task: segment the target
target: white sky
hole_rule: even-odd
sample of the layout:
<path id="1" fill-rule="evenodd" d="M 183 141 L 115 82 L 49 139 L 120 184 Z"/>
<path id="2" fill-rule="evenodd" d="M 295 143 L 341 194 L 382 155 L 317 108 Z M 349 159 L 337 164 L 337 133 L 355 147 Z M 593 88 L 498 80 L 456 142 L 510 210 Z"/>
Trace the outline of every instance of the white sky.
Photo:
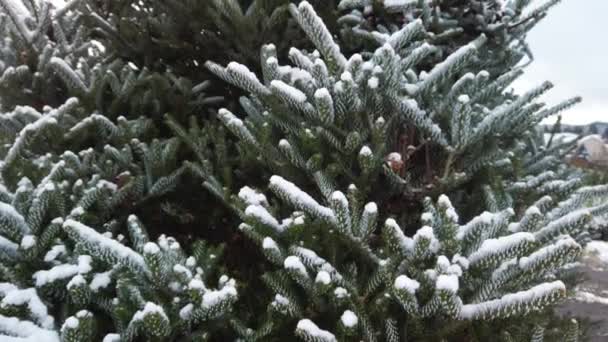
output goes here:
<path id="1" fill-rule="evenodd" d="M 598 121 L 608 122 L 608 20 L 605 15 L 608 11 L 608 0 L 565 0 L 550 11 L 547 17 L 529 33 L 528 40 L 535 58 L 534 62 L 528 67 L 524 76 L 513 85 L 520 92 L 548 80 L 556 86 L 541 99 L 549 104 L 578 95 L 583 96 L 583 102 L 562 114 L 562 122 L 572 124 L 582 124 Z M 536 0 L 537 4 L 544 1 Z"/>

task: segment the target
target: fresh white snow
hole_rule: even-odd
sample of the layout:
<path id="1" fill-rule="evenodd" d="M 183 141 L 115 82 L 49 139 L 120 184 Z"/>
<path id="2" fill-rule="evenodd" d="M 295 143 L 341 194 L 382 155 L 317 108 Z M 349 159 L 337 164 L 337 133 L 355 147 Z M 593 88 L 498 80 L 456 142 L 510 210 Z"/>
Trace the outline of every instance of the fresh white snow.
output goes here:
<path id="1" fill-rule="evenodd" d="M 480 248 L 469 256 L 468 259 L 471 264 L 475 264 L 490 256 L 500 254 L 522 245 L 527 242 L 533 243 L 536 240 L 534 234 L 526 232 L 521 232 L 493 239 L 488 239 L 484 240 Z"/>
<path id="2" fill-rule="evenodd" d="M 341 287 L 337 287 L 334 291 L 334 295 L 338 298 L 340 299 L 345 298 L 348 296 L 348 291 L 345 289 Z"/>
<path id="3" fill-rule="evenodd" d="M 149 242 L 145 244 L 143 250 L 145 254 L 150 254 L 148 255 L 157 254 L 160 252 L 160 248 L 157 244 L 152 242 Z"/>
<path id="4" fill-rule="evenodd" d="M 251 205 L 268 205 L 268 203 L 265 195 L 257 192 L 251 188 L 247 186 L 241 188 L 237 196 L 242 199 L 246 204 Z"/>
<path id="5" fill-rule="evenodd" d="M 271 88 L 276 92 L 297 103 L 302 103 L 306 102 L 307 98 L 305 94 L 302 91 L 279 80 L 273 80 L 270 84 Z"/>
<path id="6" fill-rule="evenodd" d="M 408 277 L 405 275 L 400 275 L 395 279 L 394 283 L 394 287 L 397 289 L 404 290 L 410 293 L 411 294 L 415 294 L 419 287 L 420 287 L 420 283 L 417 281 Z"/>
<path id="7" fill-rule="evenodd" d="M 3 315 L 0 315 L 0 339 L 6 342 L 61 342 L 57 332 L 53 330 L 49 330 L 42 328 L 35 324 L 29 321 L 22 321 L 14 317 L 7 317 Z"/>
<path id="8" fill-rule="evenodd" d="M 293 205 L 298 209 L 311 212 L 317 214 L 321 217 L 325 218 L 331 222 L 336 223 L 335 216 L 332 209 L 322 206 L 309 195 L 300 189 L 294 184 L 277 175 L 273 175 L 270 180 L 270 186 L 272 190 L 288 198 Z"/>
<path id="9" fill-rule="evenodd" d="M 358 323 L 358 318 L 355 313 L 349 310 L 345 310 L 341 317 L 341 321 L 344 326 L 348 328 L 352 328 L 356 326 Z"/>
<path id="10" fill-rule="evenodd" d="M 49 329 L 53 328 L 54 324 L 54 318 L 48 314 L 48 311 L 46 306 L 41 300 L 37 294 L 36 289 L 30 288 L 21 290 L 14 287 L 5 287 L 2 289 L 11 289 L 3 293 L 4 297 L 0 302 L 0 307 L 6 308 L 6 306 L 15 306 L 26 305 L 31 313 L 31 315 L 42 328 Z"/>
<path id="11" fill-rule="evenodd" d="M 329 285 L 331 282 L 331 277 L 329 273 L 323 270 L 318 272 L 316 278 L 315 277 L 315 282 L 318 283 L 325 285 Z"/>
<path id="12" fill-rule="evenodd" d="M 327 331 L 321 329 L 314 323 L 308 319 L 302 319 L 297 323 L 296 331 L 302 332 L 306 335 L 312 337 L 315 341 L 324 342 L 337 342 L 337 340 L 333 334 Z"/>
<path id="13" fill-rule="evenodd" d="M 237 297 L 237 291 L 233 284 L 226 284 L 222 289 L 218 290 L 208 291 L 203 295 L 202 304 L 202 308 L 208 309 L 226 300 Z"/>
<path id="14" fill-rule="evenodd" d="M 440 246 L 439 242 L 436 238 L 434 234 L 433 228 L 429 226 L 423 226 L 423 227 L 419 229 L 416 233 L 413 238 L 414 242 L 417 243 L 422 239 L 430 240 L 429 241 L 429 247 L 428 247 L 431 252 L 435 253 L 439 250 Z"/>
<path id="15" fill-rule="evenodd" d="M 294 270 L 301 274 L 306 275 L 307 275 L 306 269 L 304 265 L 302 263 L 299 257 L 295 256 L 288 256 L 284 261 L 284 268 L 290 270 Z"/>
<path id="16" fill-rule="evenodd" d="M 194 307 L 195 306 L 191 303 L 189 303 L 181 309 L 180 308 L 179 314 L 180 318 L 181 318 L 184 320 L 188 320 L 191 318 Z"/>
<path id="17" fill-rule="evenodd" d="M 363 146 L 360 151 L 359 154 L 361 156 L 369 157 L 372 156 L 372 152 L 370 148 L 367 146 Z"/>
<path id="18" fill-rule="evenodd" d="M 597 303 L 605 305 L 608 305 L 608 297 L 605 297 L 599 296 L 590 292 L 584 291 L 577 291 L 575 294 L 574 299 L 581 302 L 590 303 Z"/>
<path id="19" fill-rule="evenodd" d="M 93 229 L 79 222 L 70 219 L 64 222 L 63 226 L 78 236 L 78 238 L 85 242 L 93 248 L 97 250 L 100 255 L 107 254 L 111 255 L 118 259 L 136 267 L 137 267 L 147 273 L 148 269 L 146 264 L 142 256 L 131 249 L 121 244 L 117 241 L 103 236 Z"/>
<path id="20" fill-rule="evenodd" d="M 112 271 L 106 271 L 108 272 L 98 273 L 94 275 L 89 286 L 90 288 L 93 292 L 97 292 L 101 289 L 108 287 L 111 282 L 111 277 Z"/>
<path id="21" fill-rule="evenodd" d="M 168 318 L 165 313 L 163 308 L 160 306 L 152 302 L 147 302 L 144 307 L 143 309 L 139 310 L 133 315 L 132 320 L 135 321 L 142 321 L 147 317 L 145 316 L 154 315 L 159 315 L 168 321 Z"/>
<path id="22" fill-rule="evenodd" d="M 82 255 L 78 257 L 78 265 L 70 264 L 64 264 L 56 266 L 48 270 L 43 270 L 35 272 L 33 275 L 35 281 L 36 287 L 41 287 L 59 280 L 70 278 L 77 274 L 84 274 L 90 272 L 92 268 L 91 264 L 92 258 L 87 255 Z"/>
<path id="23" fill-rule="evenodd" d="M 375 202 L 368 202 L 364 207 L 364 212 L 368 214 L 375 214 L 378 212 L 378 208 Z"/>
<path id="24" fill-rule="evenodd" d="M 260 205 L 249 205 L 245 211 L 245 215 L 249 217 L 253 217 L 263 224 L 270 227 L 278 232 L 283 232 L 284 228 L 278 221 L 274 216 L 267 211 L 267 209 Z"/>
<path id="25" fill-rule="evenodd" d="M 269 237 L 265 237 L 263 240 L 262 245 L 263 249 L 266 249 L 279 250 L 279 248 L 275 241 L 271 238 Z"/>
<path id="26" fill-rule="evenodd" d="M 459 279 L 457 275 L 440 275 L 437 277 L 436 284 L 436 289 L 441 290 L 445 290 L 453 293 L 457 293 L 459 288 Z"/>
<path id="27" fill-rule="evenodd" d="M 604 266 L 608 267 L 608 242 L 602 241 L 590 241 L 586 246 L 585 250 L 587 254 L 596 256 L 597 257 L 603 262 L 607 265 Z"/>
<path id="28" fill-rule="evenodd" d="M 460 312 L 460 318 L 469 320 L 483 317 L 487 314 L 504 308 L 517 306 L 525 303 L 529 303 L 535 300 L 546 296 L 557 291 L 561 292 L 565 292 L 566 289 L 564 283 L 560 281 L 556 281 L 551 283 L 544 283 L 527 290 L 505 295 L 499 299 L 492 300 L 480 303 L 463 305 Z"/>

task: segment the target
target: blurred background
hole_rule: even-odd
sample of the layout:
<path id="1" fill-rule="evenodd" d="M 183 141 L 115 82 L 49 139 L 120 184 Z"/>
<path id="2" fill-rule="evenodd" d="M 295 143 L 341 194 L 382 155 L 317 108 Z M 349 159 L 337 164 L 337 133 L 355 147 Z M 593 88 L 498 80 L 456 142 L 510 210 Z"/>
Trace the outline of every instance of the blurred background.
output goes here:
<path id="1" fill-rule="evenodd" d="M 566 124 L 581 125 L 589 124 L 597 121 L 608 122 L 608 20 L 604 17 L 608 10 L 608 0 L 570 0 L 563 1 L 549 12 L 548 16 L 528 35 L 528 41 L 535 58 L 533 63 L 528 68 L 524 77 L 515 84 L 515 88 L 520 92 L 539 84 L 544 80 L 552 81 L 556 86 L 544 98 L 549 104 L 578 95 L 583 96 L 583 102 L 563 114 L 562 123 Z M 545 123 L 555 122 L 555 117 Z"/>

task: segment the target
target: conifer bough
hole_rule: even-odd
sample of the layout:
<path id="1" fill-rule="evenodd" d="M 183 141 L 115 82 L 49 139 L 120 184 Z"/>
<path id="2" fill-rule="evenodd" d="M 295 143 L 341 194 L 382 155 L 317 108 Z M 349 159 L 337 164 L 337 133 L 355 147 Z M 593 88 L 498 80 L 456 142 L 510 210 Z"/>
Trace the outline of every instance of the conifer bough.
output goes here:
<path id="1" fill-rule="evenodd" d="M 455 1 L 347 0 L 328 2 L 251 0 L 112 2 L 71 1 L 59 10 L 45 0 L 0 0 L 0 249 L 0 340 L 53 342 L 100 341 L 373 341 L 436 340 L 446 341 L 511 339 L 516 341 L 579 340 L 578 322 L 558 325 L 548 311 L 567 296 L 571 284 L 565 273 L 592 235 L 590 220 L 608 215 L 607 185 L 589 185 L 561 159 L 577 142 L 545 142 L 534 125 L 580 102 L 578 96 L 548 107 L 538 99 L 553 86 L 547 81 L 519 96 L 506 89 L 524 72 L 531 55 L 523 38 L 558 1 Z"/>

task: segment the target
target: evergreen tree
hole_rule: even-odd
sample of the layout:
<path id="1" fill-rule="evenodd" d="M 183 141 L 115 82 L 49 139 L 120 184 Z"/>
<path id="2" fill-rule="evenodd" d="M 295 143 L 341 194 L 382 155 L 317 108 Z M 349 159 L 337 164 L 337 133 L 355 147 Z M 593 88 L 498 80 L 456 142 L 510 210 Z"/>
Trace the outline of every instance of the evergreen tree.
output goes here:
<path id="1" fill-rule="evenodd" d="M 524 37 L 557 1 L 552 0 L 533 8 L 531 1 L 395 0 L 289 1 L 285 0 L 141 1 L 71 1 L 59 9 L 42 0 L 0 0 L 0 144 L 0 337 L 17 341 L 218 341 L 227 340 L 262 341 L 483 341 L 497 338 L 510 341 L 579 340 L 578 322 L 558 323 L 549 319 L 550 308 L 568 295 L 566 266 L 575 261 L 594 232 L 590 221 L 608 214 L 608 186 L 588 186 L 579 172 L 561 162 L 576 142 L 545 142 L 535 125 L 581 101 L 577 97 L 548 108 L 537 99 L 553 86 L 546 82 L 520 96 L 507 89 L 532 58 Z"/>

